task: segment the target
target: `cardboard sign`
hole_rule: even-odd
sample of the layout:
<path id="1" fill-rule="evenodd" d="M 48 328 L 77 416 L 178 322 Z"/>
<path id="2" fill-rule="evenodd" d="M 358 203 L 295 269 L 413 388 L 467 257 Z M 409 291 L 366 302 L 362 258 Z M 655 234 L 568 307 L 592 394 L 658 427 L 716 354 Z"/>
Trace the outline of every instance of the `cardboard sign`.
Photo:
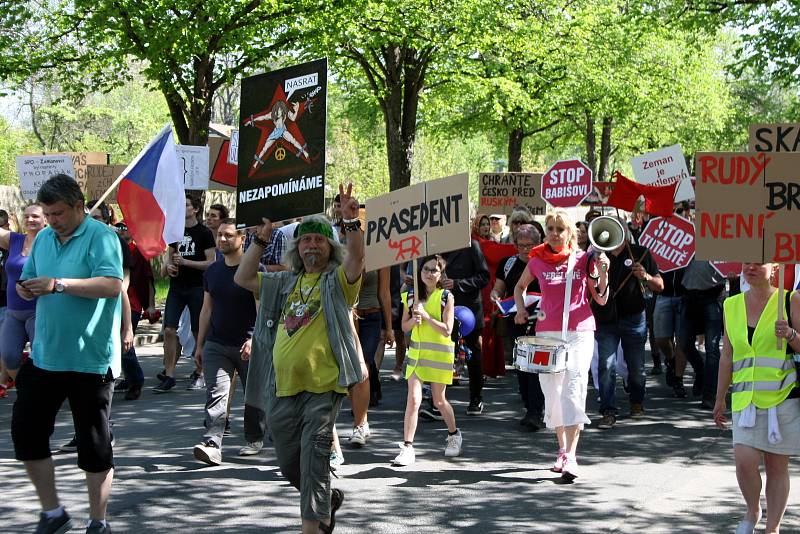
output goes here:
<path id="1" fill-rule="evenodd" d="M 542 175 L 537 173 L 479 173 L 479 180 L 480 200 L 477 214 L 501 213 L 509 216 L 516 206 L 525 206 L 534 215 L 545 215 L 546 205 L 538 190 Z"/>
<path id="2" fill-rule="evenodd" d="M 86 195 L 87 200 L 99 199 L 122 173 L 125 169 L 127 165 L 88 165 L 86 174 L 87 178 Z M 117 201 L 118 185 L 107 198 L 105 202 L 115 204 Z"/>
<path id="3" fill-rule="evenodd" d="M 460 174 L 437 180 L 416 184 L 366 201 L 366 224 L 365 237 L 366 267 L 368 271 L 390 266 L 436 253 L 442 253 L 467 247 L 470 243 L 468 174 Z"/>
<path id="4" fill-rule="evenodd" d="M 800 124 L 790 123 L 779 123 L 777 124 L 751 124 L 749 127 L 749 137 L 748 150 L 752 152 L 800 152 Z"/>
<path id="5" fill-rule="evenodd" d="M 238 165 L 238 154 L 239 134 L 239 130 L 233 130 L 231 133 L 228 153 L 227 156 L 227 161 L 229 164 Z"/>
<path id="6" fill-rule="evenodd" d="M 82 191 L 86 192 L 87 170 L 88 165 L 105 165 L 109 163 L 109 157 L 108 153 L 100 152 L 69 152 L 64 154 L 71 158 L 75 172 L 74 177 L 81 187 Z"/>
<path id="7" fill-rule="evenodd" d="M 57 155 L 34 155 L 16 156 L 16 163 L 17 172 L 20 180 L 20 190 L 22 195 L 25 200 L 35 200 L 38 191 L 43 183 L 56 174 L 64 174 L 75 178 L 75 170 L 70 155 L 60 154 Z"/>
<path id="8" fill-rule="evenodd" d="M 775 263 L 794 263 L 800 261 L 800 227 L 797 223 L 800 209 L 800 154 L 784 153 L 747 152 L 743 153 L 697 153 L 696 158 L 697 258 L 707 260 L 721 260 L 737 262 Z"/>
<path id="9" fill-rule="evenodd" d="M 327 75 L 327 59 L 322 59 L 247 78 L 242 81 L 239 132 L 236 209 L 238 229 L 258 225 L 265 216 L 273 220 L 283 220 L 324 211 L 324 196 Z"/>
<path id="10" fill-rule="evenodd" d="M 695 252 L 695 234 L 693 224 L 687 219 L 677 216 L 665 217 L 656 217 L 651 219 L 638 239 L 640 245 L 649 249 L 658 266 L 660 272 L 667 272 L 686 267 L 694 256 Z"/>
<path id="11" fill-rule="evenodd" d="M 209 146 L 175 145 L 179 166 L 182 170 L 185 190 L 207 190 L 209 185 Z"/>
<path id="12" fill-rule="evenodd" d="M 676 144 L 657 151 L 632 158 L 631 163 L 636 181 L 642 184 L 664 186 L 680 181 L 675 198 L 675 203 L 691 199 L 695 196 L 682 150 L 680 145 Z"/>

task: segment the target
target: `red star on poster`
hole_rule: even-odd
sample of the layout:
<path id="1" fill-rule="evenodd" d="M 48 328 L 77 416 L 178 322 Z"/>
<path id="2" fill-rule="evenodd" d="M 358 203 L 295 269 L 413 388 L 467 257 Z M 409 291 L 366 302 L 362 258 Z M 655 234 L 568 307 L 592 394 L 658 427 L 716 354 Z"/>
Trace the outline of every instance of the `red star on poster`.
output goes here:
<path id="1" fill-rule="evenodd" d="M 260 129 L 261 133 L 250 169 L 247 177 L 252 177 L 257 171 L 272 155 L 278 146 L 293 154 L 307 163 L 311 162 L 305 139 L 296 122 L 306 111 L 316 98 L 297 103 L 292 103 L 288 101 L 282 87 L 279 83 L 273 97 L 267 109 L 257 114 L 253 114 L 244 122 L 244 126 L 252 126 Z"/>

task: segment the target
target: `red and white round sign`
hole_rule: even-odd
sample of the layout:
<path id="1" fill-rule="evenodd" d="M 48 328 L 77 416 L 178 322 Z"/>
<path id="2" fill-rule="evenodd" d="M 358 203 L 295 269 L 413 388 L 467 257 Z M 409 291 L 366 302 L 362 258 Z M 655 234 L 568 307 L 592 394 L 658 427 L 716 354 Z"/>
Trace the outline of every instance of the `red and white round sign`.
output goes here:
<path id="1" fill-rule="evenodd" d="M 695 238 L 694 225 L 688 220 L 678 216 L 672 216 L 667 218 L 657 217 L 650 220 L 639 238 L 639 245 L 649 249 L 655 260 L 660 272 L 668 272 L 687 266 L 695 254 Z"/>
<path id="2" fill-rule="evenodd" d="M 557 161 L 542 177 L 541 190 L 542 197 L 550 206 L 566 208 L 578 206 L 592 191 L 592 170 L 578 159 Z"/>
<path id="3" fill-rule="evenodd" d="M 728 277 L 732 275 L 737 276 L 742 272 L 743 263 L 739 262 L 711 261 L 708 263 L 710 263 L 715 270 L 721 275 L 725 277 Z"/>

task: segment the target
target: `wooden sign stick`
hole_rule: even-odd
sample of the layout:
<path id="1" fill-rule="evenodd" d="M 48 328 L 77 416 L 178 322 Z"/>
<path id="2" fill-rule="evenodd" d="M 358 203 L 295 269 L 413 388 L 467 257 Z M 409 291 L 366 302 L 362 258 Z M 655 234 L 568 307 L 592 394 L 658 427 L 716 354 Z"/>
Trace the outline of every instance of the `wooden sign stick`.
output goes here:
<path id="1" fill-rule="evenodd" d="M 778 320 L 783 320 L 784 318 L 784 265 L 779 263 L 778 268 L 778 317 L 777 315 Z M 778 337 L 777 342 L 777 349 L 782 351 L 783 347 L 783 339 Z"/>

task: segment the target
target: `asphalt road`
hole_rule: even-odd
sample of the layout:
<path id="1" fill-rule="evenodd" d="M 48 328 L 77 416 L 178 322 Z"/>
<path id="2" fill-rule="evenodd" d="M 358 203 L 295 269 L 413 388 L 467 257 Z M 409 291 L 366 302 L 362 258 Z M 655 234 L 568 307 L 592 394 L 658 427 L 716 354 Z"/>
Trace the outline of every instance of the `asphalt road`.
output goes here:
<path id="1" fill-rule="evenodd" d="M 732 459 L 731 432 L 717 430 L 697 399 L 673 399 L 660 376 L 649 381 L 645 419 L 626 419 L 627 402 L 621 402 L 622 415 L 616 428 L 604 431 L 589 426 L 582 436 L 579 452 L 582 474 L 573 484 L 562 484 L 558 475 L 549 471 L 556 449 L 554 433 L 521 433 L 517 426 L 520 409 L 514 374 L 488 381 L 485 392 L 486 410 L 482 416 L 465 416 L 469 392 L 464 385 L 447 390 L 465 439 L 462 457 L 446 460 L 442 454 L 446 431 L 442 422 L 420 422 L 415 444 L 418 463 L 403 469 L 389 466 L 401 438 L 406 386 L 383 373 L 383 403 L 370 414 L 372 437 L 365 449 L 348 450 L 346 442 L 352 423 L 348 402 L 344 403 L 337 426 L 344 443 L 346 461 L 332 485 L 344 489 L 347 498 L 337 517 L 337 533 L 549 532 L 573 533 L 732 533 L 743 511 Z M 179 367 L 181 379 L 175 392 L 153 395 L 154 375 L 160 368 L 161 345 L 151 344 L 139 349 L 148 380 L 141 400 L 126 403 L 118 393 L 113 406 L 116 476 L 108 516 L 114 532 L 184 532 L 201 533 L 300 532 L 299 495 L 279 474 L 271 448 L 254 457 L 236 457 L 237 450 L 243 444 L 241 387 L 237 390 L 233 413 L 233 435 L 223 442 L 224 465 L 208 467 L 193 460 L 192 449 L 202 435 L 204 392 L 184 391 L 192 365 L 184 359 Z M 14 392 L 0 402 L 0 424 L 6 429 L 0 442 L 0 532 L 33 532 L 39 503 L 20 463 L 14 460 L 9 430 Z M 88 513 L 83 475 L 76 467 L 76 454 L 56 453 L 58 492 L 74 519 L 84 521 Z M 783 533 L 800 532 L 800 490 L 792 489 Z M 67 406 L 63 407 L 51 442 L 54 449 L 71 437 L 71 419 Z M 596 390 L 590 389 L 590 416 L 597 420 Z M 394 358 L 389 352 L 383 367 L 390 370 Z M 791 468 L 792 476 L 799 474 L 796 461 Z"/>

